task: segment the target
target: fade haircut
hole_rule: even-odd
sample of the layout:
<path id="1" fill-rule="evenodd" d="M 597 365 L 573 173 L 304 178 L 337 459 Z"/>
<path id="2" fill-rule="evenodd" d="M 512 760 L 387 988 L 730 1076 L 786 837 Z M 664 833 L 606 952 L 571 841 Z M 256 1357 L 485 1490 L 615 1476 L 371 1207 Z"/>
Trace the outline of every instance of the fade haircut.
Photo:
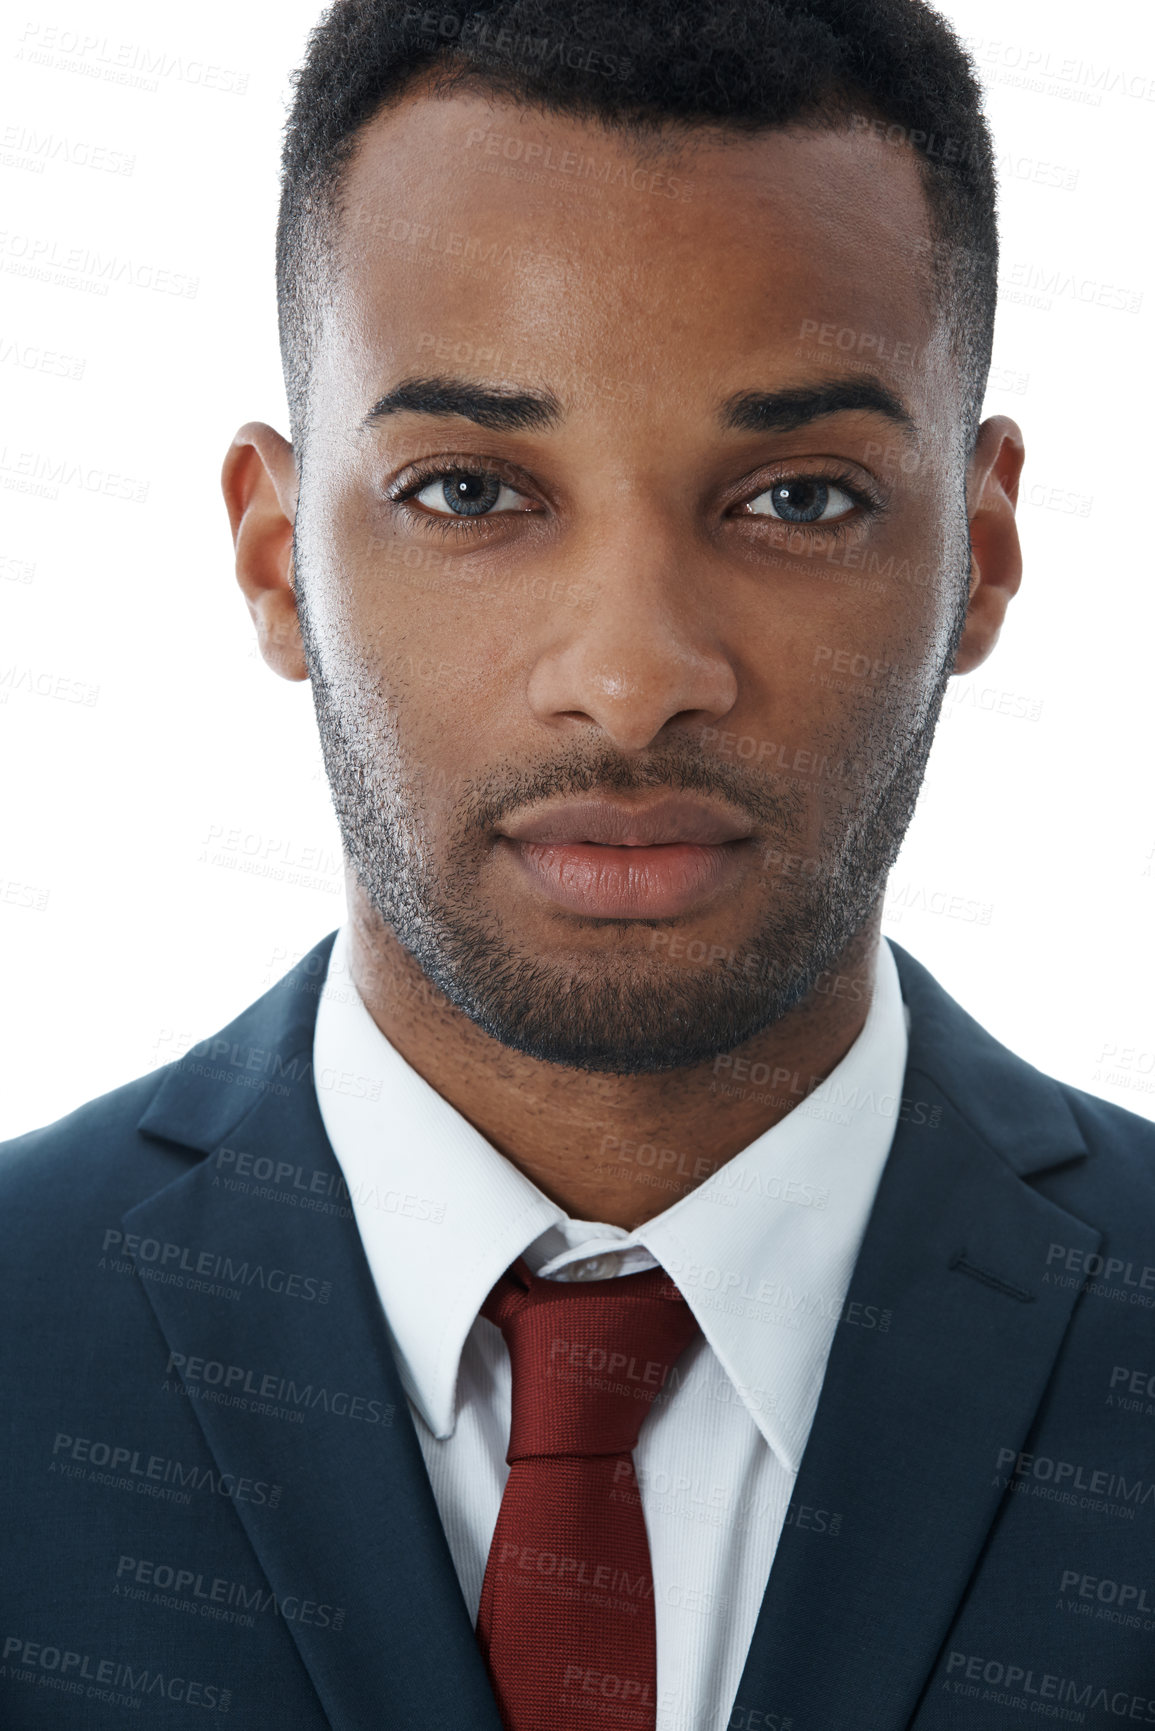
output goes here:
<path id="1" fill-rule="evenodd" d="M 277 297 L 282 358 L 297 462 L 302 462 L 309 434 L 310 372 L 321 333 L 321 308 L 341 218 L 345 175 L 363 128 L 419 80 L 436 96 L 475 91 L 608 128 L 640 150 L 676 137 L 689 144 L 704 133 L 749 135 L 794 124 L 863 131 L 914 151 L 926 200 L 929 238 L 912 237 L 911 270 L 921 273 L 948 334 L 961 377 L 961 454 L 973 450 L 990 363 L 997 290 L 997 224 L 994 158 L 979 82 L 951 25 L 921 0 L 582 0 L 484 0 L 458 11 L 453 0 L 432 9 L 391 0 L 335 0 L 311 33 L 286 125 L 277 238 Z"/>

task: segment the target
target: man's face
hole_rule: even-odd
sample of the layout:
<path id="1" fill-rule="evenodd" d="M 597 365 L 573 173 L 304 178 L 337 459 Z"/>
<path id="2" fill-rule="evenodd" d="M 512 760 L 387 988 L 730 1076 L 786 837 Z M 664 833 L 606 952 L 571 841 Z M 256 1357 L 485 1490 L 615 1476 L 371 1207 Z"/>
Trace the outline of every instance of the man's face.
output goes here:
<path id="1" fill-rule="evenodd" d="M 301 478 L 294 550 L 311 678 L 338 818 L 362 893 L 448 999 L 500 1042 L 553 1063 L 623 1074 L 695 1065 L 752 1037 L 799 1003 L 873 915 L 914 806 L 966 602 L 969 562 L 963 468 L 955 452 L 959 386 L 924 271 L 928 218 L 912 157 L 869 136 L 800 129 L 640 155 L 600 128 L 469 93 L 446 100 L 414 95 L 367 127 L 349 175 L 335 289 L 312 382 L 312 430 Z M 369 413 L 403 381 L 433 378 L 539 394 L 557 408 L 490 426 L 449 410 Z M 727 399 L 857 382 L 869 373 L 906 409 L 912 428 L 870 406 L 724 423 Z"/>

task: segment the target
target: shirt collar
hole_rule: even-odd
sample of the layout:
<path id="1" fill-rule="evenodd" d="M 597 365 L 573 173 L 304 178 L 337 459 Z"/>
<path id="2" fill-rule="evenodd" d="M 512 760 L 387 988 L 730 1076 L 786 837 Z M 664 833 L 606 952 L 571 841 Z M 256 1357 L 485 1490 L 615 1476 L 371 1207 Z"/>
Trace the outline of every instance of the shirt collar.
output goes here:
<path id="1" fill-rule="evenodd" d="M 377 1028 L 351 980 L 347 926 L 337 934 L 320 1000 L 314 1040 L 314 1077 L 322 1119 L 350 1194 L 349 1199 L 407 1393 L 436 1438 L 453 1434 L 460 1355 L 486 1294 L 519 1254 L 538 1270 L 610 1248 L 626 1251 L 622 1273 L 659 1262 L 679 1285 L 714 1353 L 769 1445 L 788 1468 L 797 1471 L 865 1225 L 893 1137 L 906 1061 L 907 1028 L 896 965 L 885 939 L 879 945 L 876 979 L 867 1018 L 853 1046 L 820 1086 L 704 1183 L 632 1232 L 605 1223 L 575 1221 L 497 1150 L 415 1071 Z M 637 1164 L 640 1181 L 661 1178 L 660 1151 L 625 1143 L 619 1153 Z M 755 1068 L 736 1076 L 724 1065 L 718 1088 L 769 1086 Z"/>

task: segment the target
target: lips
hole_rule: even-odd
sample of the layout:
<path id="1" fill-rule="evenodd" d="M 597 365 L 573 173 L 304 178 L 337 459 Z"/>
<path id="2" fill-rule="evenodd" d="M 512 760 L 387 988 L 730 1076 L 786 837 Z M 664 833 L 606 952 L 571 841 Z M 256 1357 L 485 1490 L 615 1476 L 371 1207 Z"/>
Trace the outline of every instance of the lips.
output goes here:
<path id="1" fill-rule="evenodd" d="M 520 842 L 645 848 L 679 844 L 710 846 L 745 839 L 752 833 L 749 823 L 704 801 L 682 796 L 667 796 L 640 808 L 605 800 L 574 801 L 530 813 L 501 826 L 501 834 Z"/>
<path id="2" fill-rule="evenodd" d="M 641 808 L 603 800 L 577 801 L 532 813 L 503 825 L 500 839 L 515 861 L 525 883 L 566 912 L 602 919 L 659 919 L 679 916 L 732 883 L 748 856 L 749 824 L 703 801 L 681 796 L 668 796 Z"/>

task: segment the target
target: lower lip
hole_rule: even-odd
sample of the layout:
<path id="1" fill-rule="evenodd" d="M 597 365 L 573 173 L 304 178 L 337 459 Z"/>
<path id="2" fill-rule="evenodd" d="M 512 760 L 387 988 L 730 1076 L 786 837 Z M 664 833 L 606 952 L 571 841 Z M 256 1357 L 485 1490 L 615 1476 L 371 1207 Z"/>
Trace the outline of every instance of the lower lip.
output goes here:
<path id="1" fill-rule="evenodd" d="M 676 843 L 633 847 L 575 843 L 531 843 L 504 838 L 527 876 L 555 905 L 586 917 L 653 919 L 679 915 L 731 880 L 739 869 L 747 845 L 742 841 L 708 845 Z"/>

